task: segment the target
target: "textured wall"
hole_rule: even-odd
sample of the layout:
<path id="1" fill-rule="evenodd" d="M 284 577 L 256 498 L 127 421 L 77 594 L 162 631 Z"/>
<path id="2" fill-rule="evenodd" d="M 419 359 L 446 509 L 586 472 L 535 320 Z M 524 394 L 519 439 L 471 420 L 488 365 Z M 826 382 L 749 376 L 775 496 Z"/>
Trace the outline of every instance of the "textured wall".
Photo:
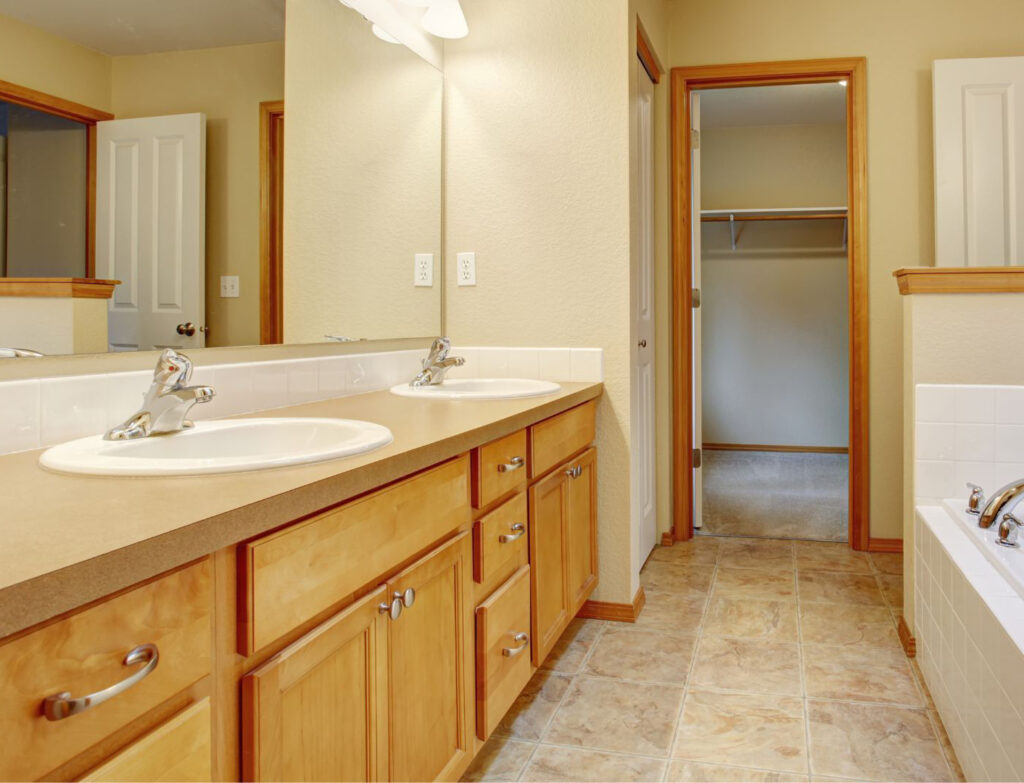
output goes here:
<path id="1" fill-rule="evenodd" d="M 630 129 L 628 76 L 635 43 L 630 43 L 626 0 L 516 0 L 467 0 L 463 4 L 472 34 L 446 46 L 446 247 L 449 261 L 457 251 L 477 252 L 477 286 L 456 288 L 453 268 L 447 274 L 446 328 L 455 341 L 472 344 L 603 347 L 606 391 L 598 410 L 600 583 L 595 599 L 619 602 L 631 601 L 629 410 Z"/>

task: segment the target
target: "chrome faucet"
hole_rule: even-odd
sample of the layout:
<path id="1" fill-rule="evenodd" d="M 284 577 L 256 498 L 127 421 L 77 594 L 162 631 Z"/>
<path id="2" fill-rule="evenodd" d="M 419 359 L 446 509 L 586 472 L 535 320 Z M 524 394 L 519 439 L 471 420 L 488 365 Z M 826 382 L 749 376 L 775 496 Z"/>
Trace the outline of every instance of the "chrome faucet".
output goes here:
<path id="1" fill-rule="evenodd" d="M 104 436 L 104 440 L 128 440 L 181 431 L 195 426 L 186 419 L 186 415 L 194 404 L 209 402 L 214 396 L 214 389 L 208 386 L 187 386 L 192 374 L 192 363 L 186 356 L 168 348 L 161 353 L 155 369 L 152 383 L 144 398 L 142 407 L 126 421 L 108 431 Z"/>
<path id="2" fill-rule="evenodd" d="M 438 337 L 432 344 L 428 355 L 422 362 L 422 370 L 410 381 L 409 385 L 415 388 L 430 385 L 437 385 L 442 383 L 448 370 L 454 367 L 461 366 L 465 363 L 465 359 L 461 357 L 448 357 L 452 342 L 446 337 Z"/>
<path id="3" fill-rule="evenodd" d="M 0 359 L 7 358 L 39 358 L 44 356 L 44 354 L 35 350 L 20 348 L 12 348 L 0 347 Z"/>
<path id="4" fill-rule="evenodd" d="M 999 489 L 985 505 L 979 516 L 978 523 L 979 527 L 988 528 L 992 526 L 1003 510 L 1011 511 L 1016 504 L 1024 495 L 1024 479 L 1018 479 Z"/>
<path id="5" fill-rule="evenodd" d="M 1009 512 L 1004 514 L 998 527 L 996 543 L 1003 546 L 1017 548 L 1018 544 L 1019 530 L 1022 525 L 1021 520 Z"/>

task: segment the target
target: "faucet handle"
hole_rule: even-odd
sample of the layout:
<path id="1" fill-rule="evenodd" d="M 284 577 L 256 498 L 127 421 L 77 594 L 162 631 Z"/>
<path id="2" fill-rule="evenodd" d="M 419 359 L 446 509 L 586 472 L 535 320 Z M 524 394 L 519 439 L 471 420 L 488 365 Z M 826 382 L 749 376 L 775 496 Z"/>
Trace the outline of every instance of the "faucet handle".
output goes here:
<path id="1" fill-rule="evenodd" d="M 432 366 L 436 363 L 445 359 L 450 351 L 451 345 L 450 338 L 442 336 L 435 339 L 432 343 L 426 358 L 422 360 L 422 368 L 425 370 Z"/>
<path id="2" fill-rule="evenodd" d="M 1018 547 L 1018 541 L 1019 531 L 1023 523 L 1011 513 L 1008 512 L 1003 515 L 998 528 L 996 543 L 1008 547 Z"/>
<path id="3" fill-rule="evenodd" d="M 967 482 L 966 485 L 971 492 L 967 502 L 966 512 L 973 515 L 980 515 L 985 503 L 985 496 L 982 487 L 971 482 Z"/>
<path id="4" fill-rule="evenodd" d="M 192 371 L 192 361 L 185 355 L 177 352 L 170 348 L 165 348 L 159 356 L 154 373 L 153 381 L 165 387 L 180 384 L 187 384 L 191 377 Z"/>

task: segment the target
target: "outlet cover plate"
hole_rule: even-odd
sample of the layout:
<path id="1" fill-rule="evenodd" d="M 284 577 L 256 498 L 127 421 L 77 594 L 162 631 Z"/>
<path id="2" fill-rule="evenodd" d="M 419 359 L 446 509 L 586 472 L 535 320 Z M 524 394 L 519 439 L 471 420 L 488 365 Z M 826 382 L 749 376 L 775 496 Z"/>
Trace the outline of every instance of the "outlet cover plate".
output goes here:
<path id="1" fill-rule="evenodd" d="M 240 294 L 239 276 L 221 276 L 220 281 L 220 298 L 238 298 Z"/>
<path id="2" fill-rule="evenodd" d="M 458 286 L 476 286 L 475 252 L 462 252 L 457 254 L 457 264 L 456 266 Z"/>
<path id="3" fill-rule="evenodd" d="M 434 256 L 430 253 L 416 253 L 414 259 L 414 286 L 419 287 L 432 287 L 433 283 L 433 276 Z"/>

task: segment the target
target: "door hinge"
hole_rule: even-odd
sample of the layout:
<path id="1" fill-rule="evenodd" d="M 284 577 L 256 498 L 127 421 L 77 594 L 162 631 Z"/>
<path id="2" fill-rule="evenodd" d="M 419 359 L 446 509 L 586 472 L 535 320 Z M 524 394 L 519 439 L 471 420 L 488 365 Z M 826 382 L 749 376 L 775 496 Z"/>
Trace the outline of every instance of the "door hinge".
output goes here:
<path id="1" fill-rule="evenodd" d="M 699 447 L 692 450 L 692 466 L 694 469 L 701 468 L 702 464 L 702 451 Z"/>
<path id="2" fill-rule="evenodd" d="M 691 129 L 691 149 L 695 150 L 700 148 L 700 134 L 699 130 L 695 129 Z"/>
<path id="3" fill-rule="evenodd" d="M 691 296 L 691 306 L 694 310 L 700 308 L 701 304 L 701 290 L 698 288 L 693 288 Z"/>

